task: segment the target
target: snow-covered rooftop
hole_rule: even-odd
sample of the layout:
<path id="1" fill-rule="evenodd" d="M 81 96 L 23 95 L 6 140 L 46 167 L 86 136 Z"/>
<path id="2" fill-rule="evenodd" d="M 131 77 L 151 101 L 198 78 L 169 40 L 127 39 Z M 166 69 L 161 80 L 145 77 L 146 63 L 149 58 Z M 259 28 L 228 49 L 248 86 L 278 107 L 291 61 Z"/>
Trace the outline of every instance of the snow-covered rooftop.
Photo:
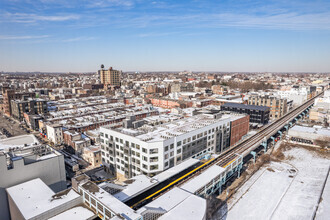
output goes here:
<path id="1" fill-rule="evenodd" d="M 39 143 L 39 142 L 35 136 L 31 134 L 29 135 L 22 135 L 9 138 L 3 139 L 0 140 L 0 150 L 2 150 L 13 147 L 21 147 L 27 145 L 38 145 Z"/>
<path id="2" fill-rule="evenodd" d="M 203 172 L 199 175 L 193 178 L 181 186 L 180 188 L 192 193 L 194 193 L 199 189 L 204 186 L 217 176 L 221 174 L 225 169 L 217 165 L 214 165 L 212 166 Z"/>
<path id="3" fill-rule="evenodd" d="M 295 131 L 307 133 L 312 133 L 324 136 L 329 136 L 330 138 L 330 128 L 324 128 L 316 126 L 312 127 L 308 127 L 296 125 L 294 126 L 289 130 Z"/>
<path id="4" fill-rule="evenodd" d="M 109 193 L 103 189 L 99 187 L 94 183 L 89 181 L 89 182 L 83 184 L 82 187 L 89 192 L 99 201 L 104 205 L 108 207 L 115 213 L 120 214 L 124 216 L 128 216 L 132 219 L 137 219 L 141 217 L 141 216 L 128 206 Z"/>
<path id="5" fill-rule="evenodd" d="M 59 198 L 55 199 L 52 197 L 56 194 L 39 178 L 37 178 L 11 187 L 6 189 L 8 193 L 25 219 L 30 219 L 38 216 L 48 211 L 60 206 L 73 200 L 81 196 L 74 191 L 70 190 L 64 195 Z"/>
<path id="6" fill-rule="evenodd" d="M 141 208 L 137 211 L 140 213 L 144 212 L 148 208 L 160 208 L 168 212 L 158 219 L 204 219 L 206 212 L 206 200 L 200 197 L 194 195 L 186 191 L 176 187 L 164 194 L 148 204 L 144 207 Z"/>
<path id="7" fill-rule="evenodd" d="M 138 129 L 138 133 L 133 129 L 119 128 L 115 129 L 115 131 L 130 135 L 143 141 L 148 142 L 163 141 L 172 137 L 182 135 L 189 132 L 200 129 L 200 128 L 214 124 L 222 121 L 225 123 L 230 121 L 230 116 L 225 115 L 217 119 L 215 119 L 213 115 L 207 114 L 201 114 L 195 116 L 178 120 L 165 124 L 153 127 L 150 129 L 144 130 L 143 131 L 144 127 Z"/>
<path id="8" fill-rule="evenodd" d="M 199 160 L 191 158 L 157 175 L 152 178 L 150 178 L 144 175 L 139 175 L 132 178 L 133 182 L 132 183 L 127 185 L 124 190 L 115 194 L 114 197 L 124 202 L 133 197 L 137 194 L 142 192 L 159 183 L 175 175 L 189 167 L 199 162 Z"/>
<path id="9" fill-rule="evenodd" d="M 96 215 L 93 212 L 86 208 L 82 206 L 77 206 L 62 213 L 51 218 L 48 219 L 51 220 L 79 220 L 94 219 L 92 218 Z"/>

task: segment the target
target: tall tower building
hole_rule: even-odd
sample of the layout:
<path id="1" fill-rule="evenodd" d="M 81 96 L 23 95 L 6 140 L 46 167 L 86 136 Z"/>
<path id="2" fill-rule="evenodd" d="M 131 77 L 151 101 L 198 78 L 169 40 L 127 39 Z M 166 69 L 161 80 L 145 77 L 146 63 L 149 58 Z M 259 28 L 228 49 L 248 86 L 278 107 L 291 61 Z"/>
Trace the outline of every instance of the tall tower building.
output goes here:
<path id="1" fill-rule="evenodd" d="M 117 70 L 115 70 L 111 67 L 107 70 L 103 69 L 99 70 L 99 74 L 101 82 L 105 87 L 112 87 L 117 88 L 121 86 L 121 71 Z"/>

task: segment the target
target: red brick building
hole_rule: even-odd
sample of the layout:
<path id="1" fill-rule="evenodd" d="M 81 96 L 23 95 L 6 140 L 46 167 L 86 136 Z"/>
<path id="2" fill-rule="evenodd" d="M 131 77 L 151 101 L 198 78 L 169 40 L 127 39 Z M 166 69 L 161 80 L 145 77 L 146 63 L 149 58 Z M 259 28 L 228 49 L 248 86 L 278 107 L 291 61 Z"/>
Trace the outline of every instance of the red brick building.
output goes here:
<path id="1" fill-rule="evenodd" d="M 238 142 L 241 138 L 249 132 L 249 122 L 250 116 L 248 115 L 240 117 L 233 117 L 232 121 L 231 122 L 231 129 L 230 144 L 231 146 Z"/>
<path id="2" fill-rule="evenodd" d="M 181 108 L 188 108 L 193 106 L 193 102 L 189 101 L 177 100 L 169 99 L 155 98 L 151 98 L 150 100 L 151 104 L 157 107 L 160 107 L 170 109 L 178 107 Z"/>

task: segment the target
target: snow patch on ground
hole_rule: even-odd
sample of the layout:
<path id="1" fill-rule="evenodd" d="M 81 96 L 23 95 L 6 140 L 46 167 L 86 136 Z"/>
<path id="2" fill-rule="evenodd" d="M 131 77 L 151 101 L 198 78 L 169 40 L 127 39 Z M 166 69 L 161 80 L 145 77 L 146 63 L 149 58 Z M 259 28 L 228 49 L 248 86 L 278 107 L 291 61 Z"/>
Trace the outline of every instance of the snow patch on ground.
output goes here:
<path id="1" fill-rule="evenodd" d="M 242 219 L 311 219 L 316 210 L 319 198 L 322 191 L 323 184 L 326 178 L 330 163 L 328 158 L 325 158 L 312 151 L 300 147 L 296 147 L 284 152 L 285 156 L 292 159 L 278 163 L 280 162 L 272 162 L 255 173 L 237 192 L 227 203 L 227 206 L 222 207 L 214 216 L 213 219 L 233 220 Z M 320 207 L 324 209 L 330 209 L 330 207 Z M 329 203 L 324 202 L 326 206 Z"/>

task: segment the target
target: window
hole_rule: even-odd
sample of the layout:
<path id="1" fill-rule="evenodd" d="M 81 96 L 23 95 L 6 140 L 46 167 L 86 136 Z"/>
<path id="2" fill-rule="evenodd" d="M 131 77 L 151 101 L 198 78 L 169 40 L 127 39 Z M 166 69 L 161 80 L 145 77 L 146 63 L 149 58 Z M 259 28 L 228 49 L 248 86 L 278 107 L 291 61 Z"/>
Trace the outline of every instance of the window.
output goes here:
<path id="1" fill-rule="evenodd" d="M 152 165 L 151 167 L 150 165 L 150 170 L 154 170 L 158 169 L 158 165 Z"/>
<path id="2" fill-rule="evenodd" d="M 142 152 L 145 153 L 147 153 L 147 149 L 146 148 L 142 148 Z"/>
<path id="3" fill-rule="evenodd" d="M 158 162 L 158 157 L 151 157 L 150 160 L 150 162 Z"/>
<path id="4" fill-rule="evenodd" d="M 168 152 L 169 146 L 165 146 L 164 151 L 166 152 L 167 150 Z"/>
<path id="5" fill-rule="evenodd" d="M 173 149 L 174 148 L 174 144 L 171 144 L 170 147 L 170 149 Z"/>
<path id="6" fill-rule="evenodd" d="M 158 153 L 158 149 L 156 148 L 152 149 L 150 149 L 150 154 L 157 154 Z"/>
<path id="7" fill-rule="evenodd" d="M 177 146 L 181 146 L 182 142 L 180 140 L 178 143 L 177 141 Z"/>
<path id="8" fill-rule="evenodd" d="M 180 154 L 181 153 L 181 149 L 178 149 L 177 152 L 177 154 Z"/>

